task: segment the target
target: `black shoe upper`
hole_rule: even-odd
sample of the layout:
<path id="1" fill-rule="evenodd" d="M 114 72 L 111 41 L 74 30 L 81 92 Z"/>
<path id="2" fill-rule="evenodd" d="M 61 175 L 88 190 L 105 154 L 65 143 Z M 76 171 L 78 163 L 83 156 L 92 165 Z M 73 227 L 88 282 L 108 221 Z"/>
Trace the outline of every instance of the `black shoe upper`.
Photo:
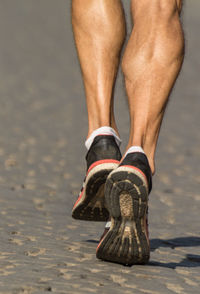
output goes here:
<path id="1" fill-rule="evenodd" d="M 121 153 L 119 148 L 115 140 L 114 136 L 110 135 L 100 135 L 95 137 L 91 146 L 86 155 L 87 166 L 87 170 L 90 166 L 90 165 L 99 160 L 109 159 L 113 159 L 119 161 L 121 160 Z"/>
<path id="2" fill-rule="evenodd" d="M 120 164 L 120 166 L 126 165 L 130 165 L 136 167 L 142 171 L 145 175 L 147 179 L 148 183 L 149 190 L 149 194 L 152 188 L 152 175 L 148 160 L 145 154 L 140 152 L 131 152 L 133 153 L 128 153 Z"/>

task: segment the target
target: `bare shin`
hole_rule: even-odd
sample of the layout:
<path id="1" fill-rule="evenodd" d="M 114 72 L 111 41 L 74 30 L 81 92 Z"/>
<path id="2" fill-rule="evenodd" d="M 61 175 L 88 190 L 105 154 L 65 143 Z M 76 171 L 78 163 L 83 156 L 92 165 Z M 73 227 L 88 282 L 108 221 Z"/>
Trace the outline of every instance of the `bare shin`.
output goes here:
<path id="1" fill-rule="evenodd" d="M 75 40 L 81 66 L 86 95 L 88 114 L 88 122 L 89 126 L 88 131 L 88 137 L 92 132 L 92 131 L 102 126 L 111 126 L 117 131 L 114 117 L 113 106 L 113 89 L 118 68 L 121 49 L 125 36 L 125 21 L 122 6 L 120 0 L 72 0 L 72 22 Z"/>

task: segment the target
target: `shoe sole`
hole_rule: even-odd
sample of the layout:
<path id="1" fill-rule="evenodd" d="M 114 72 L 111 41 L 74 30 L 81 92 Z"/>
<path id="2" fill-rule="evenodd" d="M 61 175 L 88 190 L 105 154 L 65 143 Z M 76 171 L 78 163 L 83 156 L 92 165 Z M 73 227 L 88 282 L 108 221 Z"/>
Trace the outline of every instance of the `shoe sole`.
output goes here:
<path id="1" fill-rule="evenodd" d="M 145 264 L 148 262 L 150 255 L 149 242 L 145 228 L 145 219 L 148 203 L 148 188 L 145 176 L 135 168 L 121 166 L 111 173 L 106 181 L 105 194 L 106 203 L 111 217 L 111 225 L 110 229 L 103 239 L 102 239 L 97 248 L 97 258 L 126 265 L 141 264 Z"/>
<path id="2" fill-rule="evenodd" d="M 105 204 L 105 197 L 104 193 L 105 183 L 108 176 L 110 172 L 118 166 L 119 162 L 109 160 L 109 162 L 99 164 L 90 170 L 86 178 L 84 189 L 81 195 L 76 202 L 72 211 L 72 217 L 76 219 L 82 220 L 93 221 L 107 221 L 109 218 L 109 213 L 107 208 Z"/>

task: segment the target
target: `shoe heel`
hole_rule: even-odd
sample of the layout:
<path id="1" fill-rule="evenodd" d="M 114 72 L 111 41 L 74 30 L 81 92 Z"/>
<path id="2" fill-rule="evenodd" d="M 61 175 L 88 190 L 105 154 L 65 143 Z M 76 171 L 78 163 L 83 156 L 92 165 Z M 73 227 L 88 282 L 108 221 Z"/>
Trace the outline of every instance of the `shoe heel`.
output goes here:
<path id="1" fill-rule="evenodd" d="M 106 260 L 121 263 L 126 265 L 139 264 L 144 264 L 148 262 L 150 253 L 148 239 L 146 233 L 144 220 L 147 208 L 148 198 L 147 190 L 144 186 L 142 180 L 136 175 L 132 173 L 130 179 L 130 174 L 124 171 L 112 173 L 107 180 L 106 183 L 105 195 L 107 206 L 111 216 L 111 227 L 109 231 L 98 248 L 97 257 Z"/>

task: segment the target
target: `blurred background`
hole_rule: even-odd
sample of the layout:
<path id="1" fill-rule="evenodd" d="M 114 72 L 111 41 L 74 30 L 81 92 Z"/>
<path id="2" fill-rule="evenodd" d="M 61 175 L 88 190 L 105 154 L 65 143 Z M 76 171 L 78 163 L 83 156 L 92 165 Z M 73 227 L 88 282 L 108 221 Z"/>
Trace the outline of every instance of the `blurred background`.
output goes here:
<path id="1" fill-rule="evenodd" d="M 46 278 L 45 257 L 55 269 L 65 258 L 79 264 L 79 273 L 87 265 L 97 262 L 95 258 L 95 241 L 84 245 L 80 242 L 87 239 L 98 240 L 104 224 L 86 224 L 71 219 L 71 209 L 79 191 L 86 167 L 84 157 L 86 153 L 84 143 L 87 132 L 87 114 L 82 80 L 73 39 L 70 12 L 71 0 L 43 0 L 39 1 L 29 0 L 0 0 L 0 167 L 0 206 L 1 240 L 0 251 L 9 253 L 2 255 L 6 261 L 1 268 L 4 274 L 0 282 L 1 293 L 24 293 L 20 287 L 25 281 L 41 293 L 38 282 L 43 274 Z M 183 239 L 187 246 L 172 259 L 178 264 L 188 254 L 187 247 L 193 247 L 192 252 L 197 255 L 199 236 L 200 168 L 200 73 L 200 40 L 199 36 L 200 20 L 199 16 L 200 0 L 185 1 L 182 18 L 186 39 L 186 56 L 181 74 L 172 93 L 161 131 L 156 157 L 157 163 L 157 173 L 154 178 L 154 188 L 150 200 L 150 230 L 154 249 L 158 248 L 163 239 L 174 239 L 180 247 Z M 128 111 L 121 72 L 118 73 L 115 96 L 115 109 L 119 130 L 123 140 L 122 151 L 128 139 L 129 127 Z M 48 272 L 50 279 L 57 281 L 51 288 L 60 293 L 65 284 L 60 282 L 60 277 L 52 271 Z M 153 254 L 154 261 L 160 264 L 163 259 L 172 254 L 170 247 Z M 131 30 L 129 0 L 123 0 L 127 20 L 128 36 Z M 120 273 L 120 268 L 109 265 L 104 271 L 116 270 L 116 275 Z M 169 280 L 179 279 L 180 271 L 169 275 Z M 117 284 L 112 280 L 104 282 L 117 291 Z M 140 281 L 134 278 L 134 273 L 130 271 L 132 283 L 140 285 Z M 10 274 L 15 281 L 16 288 L 9 283 Z M 27 259 L 34 256 L 35 272 L 32 280 L 33 259 Z M 147 288 L 155 293 L 153 284 L 147 284 Z M 68 270 L 73 281 L 73 271 L 69 265 Z M 197 276 L 191 267 L 189 275 Z M 80 257 L 82 250 L 86 256 Z M 168 293 L 166 286 L 162 291 Z M 166 268 L 162 268 L 161 272 L 165 273 Z M 184 283 L 183 290 L 188 288 Z M 146 274 L 144 268 L 141 273 Z M 177 237 L 184 238 L 178 241 Z M 9 265 L 12 269 L 9 274 Z M 168 258 L 168 263 L 173 262 Z"/>

